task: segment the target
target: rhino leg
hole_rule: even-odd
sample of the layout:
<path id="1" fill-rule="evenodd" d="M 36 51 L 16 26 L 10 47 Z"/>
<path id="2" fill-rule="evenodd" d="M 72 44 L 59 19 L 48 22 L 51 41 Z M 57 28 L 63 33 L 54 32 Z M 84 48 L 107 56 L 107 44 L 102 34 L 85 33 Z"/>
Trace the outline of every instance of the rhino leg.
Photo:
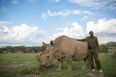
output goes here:
<path id="1" fill-rule="evenodd" d="M 73 57 L 66 57 L 66 59 L 68 67 L 67 72 L 71 72 L 72 70 L 72 63 Z"/>
<path id="2" fill-rule="evenodd" d="M 57 69 L 56 70 L 58 71 L 62 69 L 63 67 L 63 61 L 59 61 L 59 64 Z"/>
<path id="3" fill-rule="evenodd" d="M 82 69 L 87 70 L 91 69 L 90 68 L 90 63 L 88 58 L 84 59 L 84 66 L 83 64 Z"/>

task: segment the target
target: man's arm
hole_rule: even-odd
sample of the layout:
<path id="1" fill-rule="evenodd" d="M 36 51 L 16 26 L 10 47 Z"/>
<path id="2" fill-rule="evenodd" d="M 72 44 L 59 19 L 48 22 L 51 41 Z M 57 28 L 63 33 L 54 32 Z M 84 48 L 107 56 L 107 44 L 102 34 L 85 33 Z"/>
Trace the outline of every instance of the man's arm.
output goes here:
<path id="1" fill-rule="evenodd" d="M 83 42 L 87 41 L 87 37 L 83 39 L 75 39 L 78 41 L 83 41 Z"/>
<path id="2" fill-rule="evenodd" d="M 100 53 L 100 50 L 98 40 L 96 36 L 96 40 L 97 52 Z"/>

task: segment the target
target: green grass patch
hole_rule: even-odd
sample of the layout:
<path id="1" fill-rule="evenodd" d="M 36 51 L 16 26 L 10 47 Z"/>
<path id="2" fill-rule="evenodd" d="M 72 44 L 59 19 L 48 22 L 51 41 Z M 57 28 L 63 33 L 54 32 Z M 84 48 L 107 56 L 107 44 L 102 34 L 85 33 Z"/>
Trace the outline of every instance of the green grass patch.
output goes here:
<path id="1" fill-rule="evenodd" d="M 68 64 L 64 63 L 64 68 L 62 70 L 58 71 L 56 71 L 58 63 L 55 59 L 54 62 L 54 63 L 53 67 L 46 69 L 42 69 L 44 70 L 39 69 L 39 67 L 35 57 L 36 54 L 32 53 L 23 53 L 17 54 L 13 53 L 15 54 L 0 54 L 0 77 L 91 77 L 88 75 L 88 71 L 85 71 L 81 69 L 82 65 L 83 65 L 83 61 L 73 61 L 73 71 L 70 73 L 69 73 L 65 70 L 67 70 L 67 65 Z M 116 57 L 112 57 L 108 55 L 104 54 L 100 54 L 99 56 L 100 62 L 101 60 L 102 67 L 106 76 L 109 77 L 116 77 Z"/>
<path id="2" fill-rule="evenodd" d="M 26 66 L 20 71 L 24 74 L 39 74 L 41 70 L 39 68 L 37 65 L 32 65 L 34 64 Z"/>
<path id="3" fill-rule="evenodd" d="M 0 54 L 0 64 L 17 64 L 27 62 L 35 62 L 35 54 L 29 53 L 21 53 L 19 54 L 13 53 L 9 54 Z"/>

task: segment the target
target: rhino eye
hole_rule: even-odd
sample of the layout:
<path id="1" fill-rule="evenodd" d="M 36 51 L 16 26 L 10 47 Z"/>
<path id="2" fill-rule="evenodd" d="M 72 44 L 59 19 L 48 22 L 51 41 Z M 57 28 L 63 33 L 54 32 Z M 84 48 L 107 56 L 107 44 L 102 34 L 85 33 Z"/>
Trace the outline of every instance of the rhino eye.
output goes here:
<path id="1" fill-rule="evenodd" d="M 46 57 L 49 58 L 49 56 Z"/>

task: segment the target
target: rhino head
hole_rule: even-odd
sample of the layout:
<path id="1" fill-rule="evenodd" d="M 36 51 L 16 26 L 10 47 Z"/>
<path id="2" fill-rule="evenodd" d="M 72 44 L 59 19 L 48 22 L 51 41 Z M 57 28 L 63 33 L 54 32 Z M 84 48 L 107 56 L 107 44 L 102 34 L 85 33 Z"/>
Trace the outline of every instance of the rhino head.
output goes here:
<path id="1" fill-rule="evenodd" d="M 52 64 L 52 60 L 54 59 L 52 59 L 50 54 L 44 51 L 45 52 L 39 52 L 38 56 L 37 54 L 36 57 L 38 62 L 41 68 L 42 67 L 47 68 L 51 66 Z"/>

